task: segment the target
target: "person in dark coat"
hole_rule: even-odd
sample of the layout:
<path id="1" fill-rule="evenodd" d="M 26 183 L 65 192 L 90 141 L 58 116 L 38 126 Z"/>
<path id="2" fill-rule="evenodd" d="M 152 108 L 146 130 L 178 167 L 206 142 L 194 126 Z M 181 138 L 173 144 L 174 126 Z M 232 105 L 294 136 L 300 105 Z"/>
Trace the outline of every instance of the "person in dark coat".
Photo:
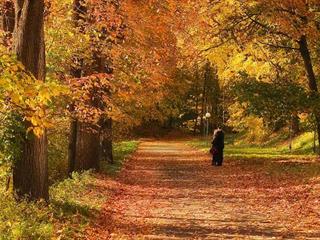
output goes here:
<path id="1" fill-rule="evenodd" d="M 218 129 L 214 131 L 214 133 L 212 143 L 212 147 L 210 151 L 212 155 L 212 165 L 218 166 L 222 166 L 223 160 L 224 141 L 224 133 L 222 129 Z"/>

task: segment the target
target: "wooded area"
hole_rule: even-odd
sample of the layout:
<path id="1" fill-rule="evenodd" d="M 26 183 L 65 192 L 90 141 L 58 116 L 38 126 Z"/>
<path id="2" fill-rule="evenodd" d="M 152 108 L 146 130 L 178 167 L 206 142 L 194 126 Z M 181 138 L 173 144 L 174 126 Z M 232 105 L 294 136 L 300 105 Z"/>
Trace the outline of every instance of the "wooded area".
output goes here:
<path id="1" fill-rule="evenodd" d="M 57 186 L 87 171 L 104 174 L 116 169 L 126 156 L 135 151 L 137 146 L 133 143 L 125 154 L 119 150 L 122 143 L 134 139 L 170 136 L 173 140 L 183 137 L 209 142 L 214 129 L 221 128 L 233 139 L 230 148 L 237 145 L 282 148 L 282 153 L 300 155 L 302 159 L 316 158 L 320 151 L 320 97 L 319 93 L 320 47 L 320 0 L 209 0 L 192 1 L 157 0 L 0 0 L 0 179 L 3 184 L 3 194 L 9 197 L 11 204 L 25 203 L 28 207 L 41 200 L 48 206 L 55 203 Z M 22 239 L 8 234 L 7 239 Z"/>

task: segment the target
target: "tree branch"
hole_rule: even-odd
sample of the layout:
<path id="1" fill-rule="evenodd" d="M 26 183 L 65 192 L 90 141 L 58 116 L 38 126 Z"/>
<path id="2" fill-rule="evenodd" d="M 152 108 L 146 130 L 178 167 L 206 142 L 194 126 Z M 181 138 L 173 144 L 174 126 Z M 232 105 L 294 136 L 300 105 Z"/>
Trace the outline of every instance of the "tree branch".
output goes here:
<path id="1" fill-rule="evenodd" d="M 259 43 L 267 46 L 275 48 L 279 48 L 284 49 L 297 51 L 301 49 L 293 47 L 288 46 L 278 45 L 264 42 L 258 41 Z"/>

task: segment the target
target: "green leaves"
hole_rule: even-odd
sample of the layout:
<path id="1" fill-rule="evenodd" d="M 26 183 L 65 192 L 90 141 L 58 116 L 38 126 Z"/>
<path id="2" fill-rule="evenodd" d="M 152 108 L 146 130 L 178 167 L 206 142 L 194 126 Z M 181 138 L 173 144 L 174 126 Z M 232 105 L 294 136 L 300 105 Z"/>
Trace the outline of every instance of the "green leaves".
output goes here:
<path id="1" fill-rule="evenodd" d="M 262 118 L 268 121 L 289 120 L 293 114 L 304 113 L 309 113 L 316 109 L 320 102 L 319 94 L 311 94 L 298 84 L 288 82 L 270 83 L 258 81 L 251 79 L 245 79 L 232 84 L 231 90 L 234 96 L 240 103 L 245 104 L 245 107 L 247 114 L 252 114 Z"/>

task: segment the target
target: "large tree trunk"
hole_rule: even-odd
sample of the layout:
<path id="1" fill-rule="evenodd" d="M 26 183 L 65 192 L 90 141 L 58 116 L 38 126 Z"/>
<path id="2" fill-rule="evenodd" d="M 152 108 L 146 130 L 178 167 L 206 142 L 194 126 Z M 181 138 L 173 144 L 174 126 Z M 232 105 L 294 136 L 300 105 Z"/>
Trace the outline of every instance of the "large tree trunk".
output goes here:
<path id="1" fill-rule="evenodd" d="M 311 94 L 318 92 L 318 88 L 316 78 L 314 71 L 310 53 L 308 46 L 308 42 L 306 37 L 307 36 L 303 35 L 300 40 L 299 43 L 299 50 L 304 62 L 305 68 L 307 74 L 308 80 L 309 89 L 311 90 Z M 320 147 L 320 117 L 319 113 L 315 112 L 316 124 L 318 139 L 318 144 Z"/>
<path id="2" fill-rule="evenodd" d="M 80 123 L 79 121 L 76 127 L 77 136 L 76 141 L 75 161 L 69 166 L 74 168 L 72 170 L 70 167 L 69 171 L 72 172 L 76 171 L 79 172 L 86 170 L 94 169 L 95 170 L 99 170 L 99 161 L 100 141 L 98 131 L 99 129 L 93 128 L 92 124 Z"/>
<path id="3" fill-rule="evenodd" d="M 31 0 L 15 0 L 15 16 L 14 49 L 18 59 L 24 64 L 25 68 L 29 71 L 38 79 L 44 81 L 45 77 L 45 56 L 44 33 L 44 0 L 39 0 L 35 1 Z M 49 196 L 48 191 L 47 146 L 47 140 L 46 133 L 39 137 L 36 136 L 32 133 L 28 133 L 23 133 L 24 140 L 22 148 L 22 154 L 20 158 L 16 160 L 13 170 L 13 181 L 14 189 L 19 198 L 26 197 L 31 200 L 43 199 L 48 200 Z M 30 123 L 24 122 L 26 129 L 30 126 Z"/>

